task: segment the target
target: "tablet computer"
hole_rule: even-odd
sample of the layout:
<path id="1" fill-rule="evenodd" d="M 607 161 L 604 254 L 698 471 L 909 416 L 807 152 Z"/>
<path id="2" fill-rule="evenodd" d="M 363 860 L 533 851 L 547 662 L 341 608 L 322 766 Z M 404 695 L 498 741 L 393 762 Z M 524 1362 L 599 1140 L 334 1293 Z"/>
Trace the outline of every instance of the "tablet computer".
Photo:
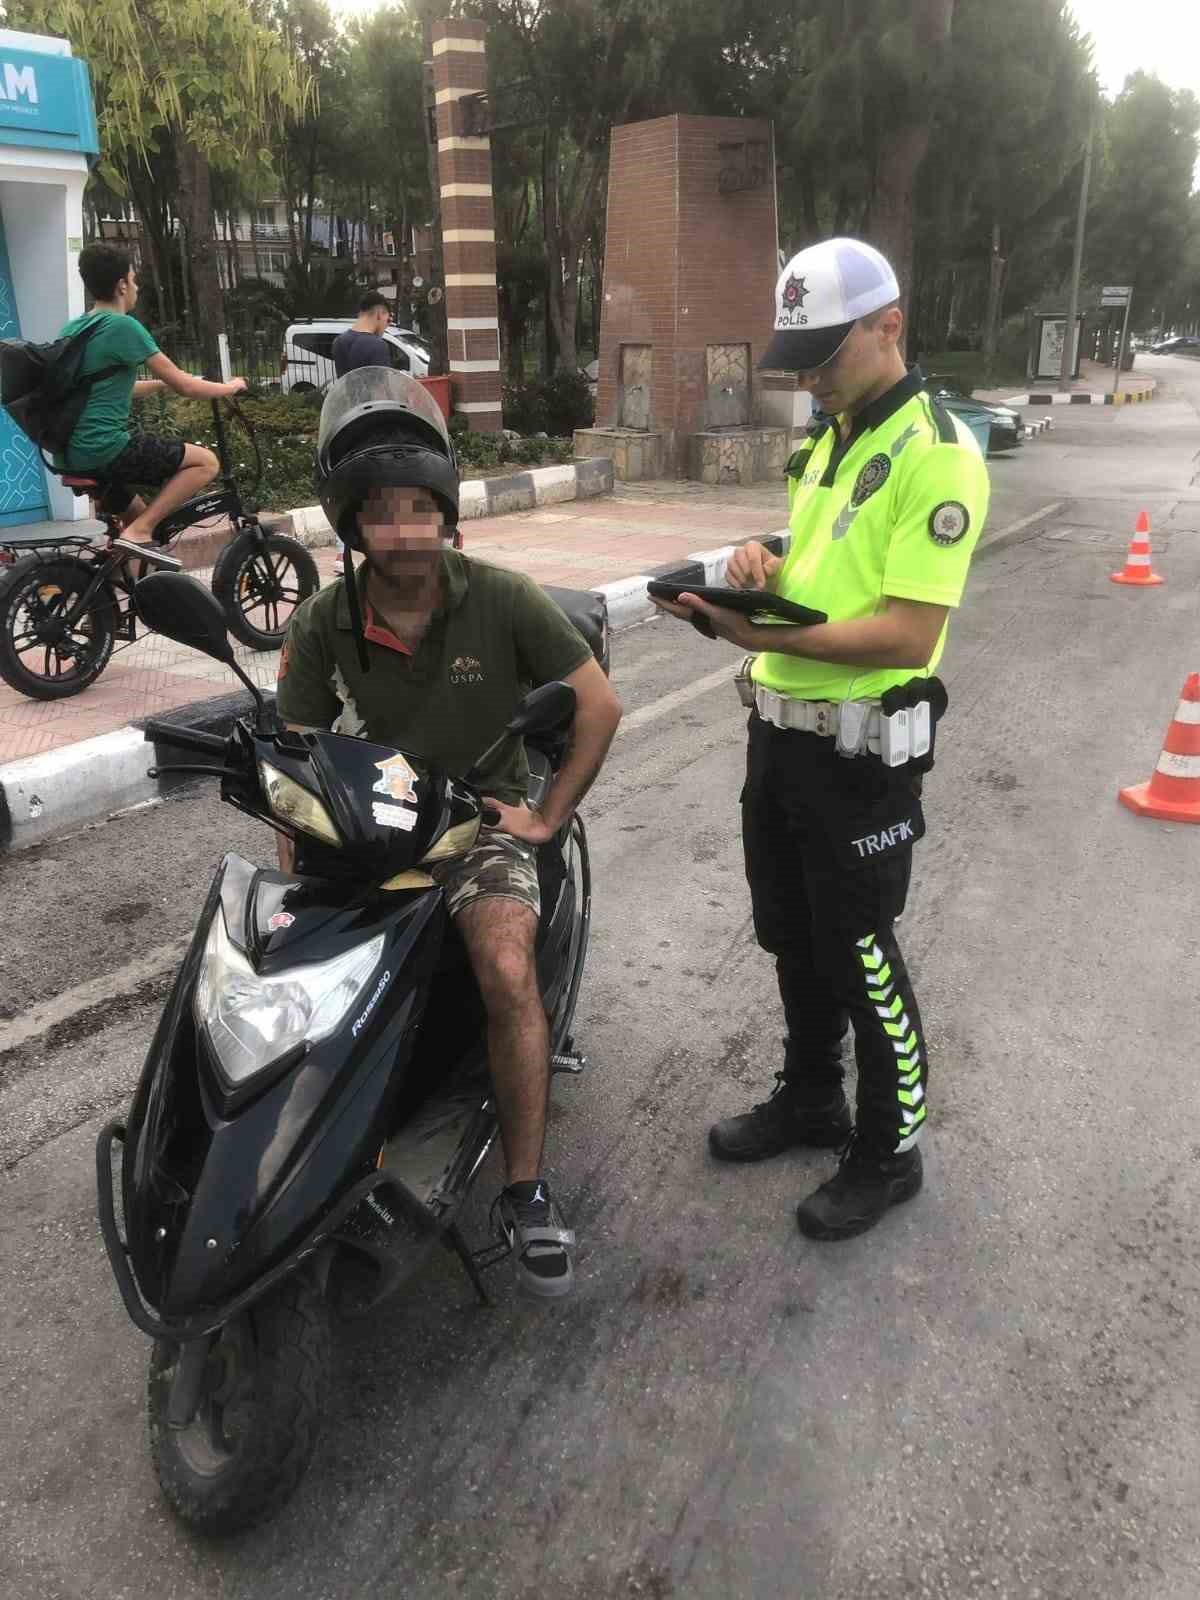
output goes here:
<path id="1" fill-rule="evenodd" d="M 682 594 L 689 593 L 715 606 L 730 609 L 751 617 L 769 616 L 798 625 L 810 625 L 827 622 L 827 614 L 790 601 L 763 590 L 749 590 L 652 580 L 647 584 L 647 591 L 652 597 L 668 601 L 677 601 Z"/>

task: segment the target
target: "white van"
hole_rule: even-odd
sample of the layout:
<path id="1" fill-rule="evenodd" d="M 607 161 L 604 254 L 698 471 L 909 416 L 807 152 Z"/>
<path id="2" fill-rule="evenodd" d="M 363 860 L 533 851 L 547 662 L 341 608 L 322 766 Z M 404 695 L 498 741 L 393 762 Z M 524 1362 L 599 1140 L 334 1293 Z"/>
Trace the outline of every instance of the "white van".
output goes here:
<path id="1" fill-rule="evenodd" d="M 353 327 L 354 318 L 322 318 L 299 321 L 287 326 L 280 361 L 280 386 L 283 393 L 313 391 L 323 391 L 336 377 L 332 353 L 333 343 L 339 335 Z M 417 377 L 429 376 L 432 350 L 422 336 L 411 330 L 389 325 L 381 335 L 391 348 L 393 367 Z"/>

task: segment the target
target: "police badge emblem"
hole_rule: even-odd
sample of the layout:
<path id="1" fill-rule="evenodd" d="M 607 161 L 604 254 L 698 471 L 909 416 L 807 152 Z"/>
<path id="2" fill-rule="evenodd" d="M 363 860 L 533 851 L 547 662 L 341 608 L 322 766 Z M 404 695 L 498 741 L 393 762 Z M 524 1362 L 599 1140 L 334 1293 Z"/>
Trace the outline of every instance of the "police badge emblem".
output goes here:
<path id="1" fill-rule="evenodd" d="M 890 458 L 883 454 L 875 454 L 862 468 L 855 483 L 850 499 L 850 506 L 856 510 L 860 507 L 883 486 L 889 476 L 891 468 Z"/>
<path id="2" fill-rule="evenodd" d="M 970 526 L 970 517 L 967 508 L 959 502 L 949 501 L 938 505 L 930 515 L 928 531 L 935 544 L 945 547 L 953 546 L 963 538 Z"/>

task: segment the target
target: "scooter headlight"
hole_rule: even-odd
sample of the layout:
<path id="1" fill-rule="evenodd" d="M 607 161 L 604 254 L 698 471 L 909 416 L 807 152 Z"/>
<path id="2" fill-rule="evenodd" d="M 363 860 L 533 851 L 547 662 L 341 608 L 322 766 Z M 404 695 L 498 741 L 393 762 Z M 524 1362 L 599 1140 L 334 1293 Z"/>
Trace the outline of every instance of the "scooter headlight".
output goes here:
<path id="1" fill-rule="evenodd" d="M 271 810 L 282 820 L 330 845 L 337 846 L 342 842 L 335 826 L 323 804 L 299 784 L 267 762 L 260 761 L 259 768 L 261 783 Z"/>
<path id="2" fill-rule="evenodd" d="M 351 1011 L 379 964 L 385 941 L 384 933 L 328 961 L 298 965 L 270 977 L 256 973 L 243 953 L 229 939 L 222 908 L 218 907 L 210 925 L 193 1002 L 195 1020 L 205 1031 L 227 1080 L 238 1086 L 304 1042 L 316 1042 L 332 1035 Z"/>

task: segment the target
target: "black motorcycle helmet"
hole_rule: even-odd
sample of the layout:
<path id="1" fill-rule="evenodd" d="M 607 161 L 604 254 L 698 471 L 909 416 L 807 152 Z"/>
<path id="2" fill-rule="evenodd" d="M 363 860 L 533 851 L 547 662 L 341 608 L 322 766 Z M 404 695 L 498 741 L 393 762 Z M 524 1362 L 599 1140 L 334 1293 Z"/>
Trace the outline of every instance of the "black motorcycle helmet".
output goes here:
<path id="1" fill-rule="evenodd" d="M 458 547 L 459 475 L 456 454 L 439 405 L 413 377 L 389 368 L 364 366 L 341 376 L 326 392 L 319 422 L 315 484 L 325 514 L 343 543 L 351 549 L 363 550 L 357 514 L 370 491 L 385 486 L 422 489 L 431 494 L 444 513 L 443 539 Z M 370 670 L 357 585 L 351 578 L 348 562 L 346 593 L 360 667 Z"/>
<path id="2" fill-rule="evenodd" d="M 387 485 L 428 490 L 443 510 L 447 539 L 456 541 L 459 506 L 459 475 L 456 454 L 440 408 L 427 390 L 411 376 L 385 367 L 362 367 L 346 373 L 329 388 L 323 402 L 319 424 L 315 484 L 322 507 L 340 539 L 352 549 L 363 549 L 356 516 L 369 491 Z"/>

